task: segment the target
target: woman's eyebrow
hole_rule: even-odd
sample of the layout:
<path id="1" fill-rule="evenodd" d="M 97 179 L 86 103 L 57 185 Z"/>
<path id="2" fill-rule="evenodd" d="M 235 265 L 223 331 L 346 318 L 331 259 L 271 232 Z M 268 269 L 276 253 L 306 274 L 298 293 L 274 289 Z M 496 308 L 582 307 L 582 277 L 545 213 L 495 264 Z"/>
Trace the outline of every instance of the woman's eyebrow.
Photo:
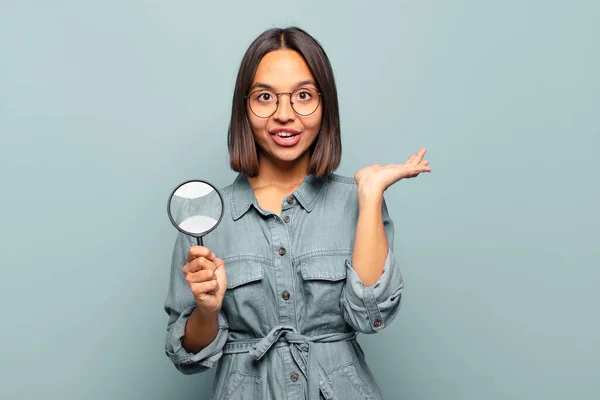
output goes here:
<path id="1" fill-rule="evenodd" d="M 272 90 L 274 90 L 274 88 L 270 85 L 260 82 L 256 82 L 250 89 L 250 91 L 257 88 Z M 306 85 L 312 85 L 316 86 L 316 84 L 314 80 L 310 79 L 306 80 L 303 80 L 298 82 L 294 87 L 298 87 Z"/>
<path id="2" fill-rule="evenodd" d="M 267 84 L 258 82 L 251 86 L 250 91 L 256 88 L 260 88 L 272 90 L 273 88 L 273 87 Z"/>
<path id="3" fill-rule="evenodd" d="M 314 80 L 310 79 L 306 80 L 304 80 L 297 83 L 296 86 L 297 87 L 303 86 L 306 85 L 312 85 L 316 86 L 316 84 Z"/>

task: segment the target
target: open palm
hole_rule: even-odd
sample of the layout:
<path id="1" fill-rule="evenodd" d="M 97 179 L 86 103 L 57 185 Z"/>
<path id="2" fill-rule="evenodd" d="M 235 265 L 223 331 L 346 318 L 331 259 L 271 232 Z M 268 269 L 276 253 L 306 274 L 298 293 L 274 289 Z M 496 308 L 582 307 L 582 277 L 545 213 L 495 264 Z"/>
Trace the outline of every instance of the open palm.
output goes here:
<path id="1" fill-rule="evenodd" d="M 422 173 L 431 172 L 429 165 L 429 161 L 423 158 L 427 150 L 423 148 L 411 156 L 403 164 L 390 164 L 385 166 L 378 164 L 363 168 L 355 174 L 355 179 L 359 187 L 370 191 L 382 193 L 391 185 L 402 179 L 413 178 Z"/>

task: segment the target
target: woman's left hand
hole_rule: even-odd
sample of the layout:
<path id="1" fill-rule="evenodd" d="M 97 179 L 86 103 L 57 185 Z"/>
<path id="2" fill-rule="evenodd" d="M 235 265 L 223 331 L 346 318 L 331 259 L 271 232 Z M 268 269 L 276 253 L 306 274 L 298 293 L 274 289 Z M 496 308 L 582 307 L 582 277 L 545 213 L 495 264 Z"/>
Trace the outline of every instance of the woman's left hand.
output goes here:
<path id="1" fill-rule="evenodd" d="M 411 156 L 403 164 L 392 164 L 384 166 L 378 164 L 363 168 L 356 173 L 354 177 L 358 185 L 359 193 L 372 195 L 381 194 L 391 185 L 402 179 L 413 178 L 419 175 L 420 173 L 431 172 L 431 168 L 428 166 L 429 161 L 423 159 L 427 149 L 423 148 Z"/>

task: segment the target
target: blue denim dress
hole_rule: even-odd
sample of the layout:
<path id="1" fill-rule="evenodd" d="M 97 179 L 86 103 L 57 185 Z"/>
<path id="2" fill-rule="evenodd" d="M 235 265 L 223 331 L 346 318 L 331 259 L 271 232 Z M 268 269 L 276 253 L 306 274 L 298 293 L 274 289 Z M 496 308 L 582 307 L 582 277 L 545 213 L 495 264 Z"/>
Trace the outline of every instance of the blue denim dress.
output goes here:
<path id="1" fill-rule="evenodd" d="M 182 345 L 186 322 L 195 307 L 195 301 L 182 273 L 189 248 L 196 240 L 180 233 L 177 238 L 173 254 L 169 289 L 164 308 L 169 316 L 166 340 L 166 353 L 178 370 L 185 374 L 193 374 L 217 366 L 212 398 L 216 400 L 267 399 L 326 399 L 361 400 L 382 398 L 380 390 L 367 365 L 361 348 L 356 339 L 357 333 L 378 333 L 392 321 L 399 310 L 403 281 L 392 250 L 393 226 L 384 202 L 382 212 L 389 249 L 381 279 L 372 286 L 364 286 L 351 264 L 354 238 L 358 215 L 357 186 L 354 179 L 333 175 L 319 178 L 309 175 L 295 192 L 284 199 L 281 216 L 262 210 L 246 177 L 239 175 L 233 184 L 222 190 L 225 209 L 221 225 L 204 237 L 204 244 L 226 263 L 227 288 L 219 318 L 219 330 L 215 340 L 198 353 L 188 353 Z"/>

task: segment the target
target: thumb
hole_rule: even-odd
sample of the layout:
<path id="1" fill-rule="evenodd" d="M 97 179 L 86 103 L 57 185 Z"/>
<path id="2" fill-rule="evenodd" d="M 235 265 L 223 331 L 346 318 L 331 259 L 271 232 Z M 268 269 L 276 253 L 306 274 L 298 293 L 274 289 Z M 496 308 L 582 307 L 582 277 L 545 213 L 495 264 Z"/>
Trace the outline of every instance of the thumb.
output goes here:
<path id="1" fill-rule="evenodd" d="M 215 265 L 217 269 L 226 267 L 225 266 L 225 264 L 223 260 L 217 257 L 214 257 L 213 262 Z"/>

